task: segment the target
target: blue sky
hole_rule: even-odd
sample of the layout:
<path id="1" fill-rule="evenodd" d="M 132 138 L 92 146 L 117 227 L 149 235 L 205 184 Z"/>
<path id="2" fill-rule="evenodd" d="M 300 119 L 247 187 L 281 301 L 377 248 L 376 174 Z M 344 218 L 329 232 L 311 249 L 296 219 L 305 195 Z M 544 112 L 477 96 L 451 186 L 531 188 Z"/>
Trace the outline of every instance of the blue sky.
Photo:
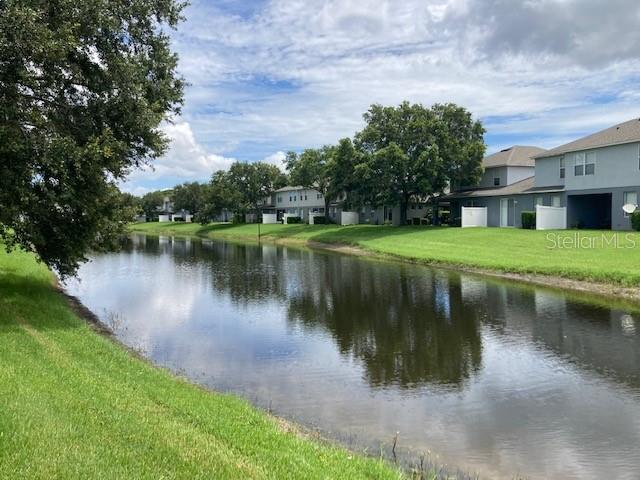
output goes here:
<path id="1" fill-rule="evenodd" d="M 281 166 L 284 152 L 333 143 L 362 129 L 362 114 L 372 102 L 393 105 L 405 100 L 426 104 L 454 102 L 466 107 L 485 124 L 488 153 L 517 143 L 551 147 L 640 115 L 640 34 L 640 3 L 635 0 L 406 0 L 402 2 L 358 0 L 275 0 L 271 1 L 193 0 L 185 12 L 186 20 L 172 36 L 173 44 L 180 57 L 180 72 L 188 82 L 182 116 L 162 127 L 173 143 L 169 151 L 155 162 L 155 169 L 133 173 L 123 188 L 138 194 L 192 180 L 206 181 L 215 170 L 226 168 L 235 160 L 250 161 L 264 160 Z"/>

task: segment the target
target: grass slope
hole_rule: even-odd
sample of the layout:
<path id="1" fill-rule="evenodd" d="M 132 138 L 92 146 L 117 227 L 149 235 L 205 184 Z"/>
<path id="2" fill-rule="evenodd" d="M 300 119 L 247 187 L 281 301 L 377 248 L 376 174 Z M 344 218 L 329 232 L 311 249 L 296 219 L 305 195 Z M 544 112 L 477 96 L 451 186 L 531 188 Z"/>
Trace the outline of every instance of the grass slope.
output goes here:
<path id="1" fill-rule="evenodd" d="M 631 286 L 640 286 L 640 235 L 636 233 L 596 231 L 560 231 L 550 232 L 513 229 L 482 228 L 468 229 L 452 228 L 372 226 L 364 225 L 344 227 L 329 225 L 276 225 L 261 225 L 262 239 L 303 243 L 311 241 L 354 245 L 373 252 L 428 263 L 442 263 L 467 266 L 506 272 L 544 274 L 580 280 L 589 280 Z M 196 224 L 147 223 L 131 225 L 132 230 L 144 233 L 155 234 L 195 236 L 236 240 L 257 240 L 257 225 L 241 225 L 215 224 L 204 226 Z M 548 248 L 560 243 L 549 240 L 549 236 L 565 238 L 563 248 Z M 567 248 L 578 234 L 582 248 Z M 603 234 L 608 240 L 617 235 L 618 245 L 601 241 Z M 595 248 L 584 248 L 593 244 Z"/>
<path id="2" fill-rule="evenodd" d="M 98 479 L 249 478 L 400 478 L 400 473 L 380 461 L 358 456 L 336 447 L 303 438 L 280 427 L 276 420 L 260 412 L 236 397 L 208 392 L 134 357 L 119 345 L 96 333 L 70 310 L 64 298 L 54 290 L 50 273 L 29 255 L 22 253 L 5 254 L 2 250 L 0 261 L 0 478 L 59 479 L 88 478 Z"/>

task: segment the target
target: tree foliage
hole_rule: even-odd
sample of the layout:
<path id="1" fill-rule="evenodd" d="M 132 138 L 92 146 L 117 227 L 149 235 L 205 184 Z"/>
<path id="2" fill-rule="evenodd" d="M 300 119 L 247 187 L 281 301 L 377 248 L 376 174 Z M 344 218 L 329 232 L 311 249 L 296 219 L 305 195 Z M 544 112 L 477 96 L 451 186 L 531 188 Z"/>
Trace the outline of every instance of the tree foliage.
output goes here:
<path id="1" fill-rule="evenodd" d="M 286 176 L 276 166 L 262 162 L 247 163 L 241 162 L 234 162 L 228 171 L 217 171 L 212 177 L 210 185 L 210 191 L 207 203 L 207 209 L 209 218 L 218 213 L 223 209 L 228 209 L 241 216 L 249 212 L 257 213 L 262 202 L 269 197 L 279 188 L 283 187 L 287 182 Z"/>
<path id="2" fill-rule="evenodd" d="M 120 217 L 115 184 L 133 169 L 143 165 L 164 152 L 167 141 L 157 126 L 170 115 L 178 112 L 182 100 L 183 80 L 176 74 L 177 58 L 171 50 L 166 28 L 178 25 L 183 4 L 176 0 L 101 0 L 40 2 L 16 0 L 0 1 L 0 236 L 9 247 L 18 245 L 36 252 L 39 258 L 63 275 L 72 274 L 89 250 L 110 247 L 125 223 Z"/>
<path id="3" fill-rule="evenodd" d="M 196 214 L 204 208 L 207 200 L 208 192 L 208 185 L 203 184 L 196 182 L 187 182 L 174 187 L 172 196 L 174 207 L 176 211 L 185 210 L 193 214 Z"/>
<path id="4" fill-rule="evenodd" d="M 435 105 L 431 108 L 405 102 L 396 107 L 373 106 L 364 114 L 365 128 L 355 136 L 356 145 L 363 153 L 365 159 L 354 168 L 362 198 L 374 205 L 401 205 L 401 223 L 405 223 L 407 206 L 412 198 L 420 200 L 436 196 L 442 193 L 448 185 L 472 184 L 478 181 L 482 172 L 481 164 L 485 149 L 483 138 L 484 130 L 479 122 L 472 119 L 471 114 L 464 109 L 453 104 Z"/>

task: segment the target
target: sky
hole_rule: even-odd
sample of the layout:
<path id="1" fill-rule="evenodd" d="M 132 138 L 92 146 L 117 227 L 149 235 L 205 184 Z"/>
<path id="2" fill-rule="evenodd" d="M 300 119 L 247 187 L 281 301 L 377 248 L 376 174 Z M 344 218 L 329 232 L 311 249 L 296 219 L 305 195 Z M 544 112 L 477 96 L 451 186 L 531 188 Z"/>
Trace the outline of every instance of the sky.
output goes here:
<path id="1" fill-rule="evenodd" d="M 341 138 L 350 137 L 363 127 L 362 115 L 372 103 L 396 105 L 405 100 L 426 105 L 453 102 L 465 107 L 484 123 L 488 154 L 515 144 L 550 148 L 640 115 L 640 2 L 634 0 L 410 0 L 396 1 L 342 0 L 193 0 L 184 12 L 186 19 L 171 36 L 174 49 L 179 55 L 179 72 L 188 82 L 182 114 L 161 127 L 172 142 L 166 154 L 154 162 L 155 168 L 133 172 L 122 187 L 134 195 L 190 181 L 207 181 L 214 171 L 227 168 L 233 161 L 265 161 L 281 166 L 285 152 L 335 143 Z"/>

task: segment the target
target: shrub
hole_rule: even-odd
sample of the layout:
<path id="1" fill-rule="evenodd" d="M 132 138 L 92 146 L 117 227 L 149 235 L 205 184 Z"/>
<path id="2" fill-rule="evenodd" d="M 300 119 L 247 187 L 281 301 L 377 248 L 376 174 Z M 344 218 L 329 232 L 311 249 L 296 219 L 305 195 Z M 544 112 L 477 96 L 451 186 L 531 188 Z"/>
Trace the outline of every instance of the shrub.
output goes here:
<path id="1" fill-rule="evenodd" d="M 300 217 L 287 217 L 287 224 L 301 224 L 302 222 L 302 218 Z"/>
<path id="2" fill-rule="evenodd" d="M 522 228 L 525 229 L 535 229 L 536 225 L 536 213 L 533 211 L 523 211 L 521 212 L 521 216 Z"/>
<path id="3" fill-rule="evenodd" d="M 244 214 L 234 214 L 232 221 L 233 224 L 244 224 L 246 223 L 246 219 Z"/>
<path id="4" fill-rule="evenodd" d="M 631 216 L 631 222 L 632 228 L 636 231 L 640 231 L 640 211 L 635 211 Z"/>
<path id="5" fill-rule="evenodd" d="M 314 219 L 314 224 L 316 225 L 323 224 L 327 224 L 327 218 L 324 216 L 315 216 Z"/>

